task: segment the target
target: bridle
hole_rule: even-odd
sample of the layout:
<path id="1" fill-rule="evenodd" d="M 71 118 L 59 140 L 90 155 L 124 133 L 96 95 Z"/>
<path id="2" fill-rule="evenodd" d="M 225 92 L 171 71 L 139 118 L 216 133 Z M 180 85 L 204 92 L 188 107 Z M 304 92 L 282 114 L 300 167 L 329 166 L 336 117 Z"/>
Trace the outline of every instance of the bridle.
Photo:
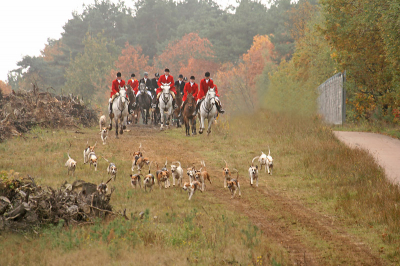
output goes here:
<path id="1" fill-rule="evenodd" d="M 208 117 L 210 113 L 213 109 L 215 105 L 215 96 L 210 97 L 209 91 L 208 91 L 204 100 L 202 104 L 201 105 L 201 106 L 203 109 L 207 114 Z M 212 104 L 210 103 L 212 99 L 214 99 L 214 103 Z"/>

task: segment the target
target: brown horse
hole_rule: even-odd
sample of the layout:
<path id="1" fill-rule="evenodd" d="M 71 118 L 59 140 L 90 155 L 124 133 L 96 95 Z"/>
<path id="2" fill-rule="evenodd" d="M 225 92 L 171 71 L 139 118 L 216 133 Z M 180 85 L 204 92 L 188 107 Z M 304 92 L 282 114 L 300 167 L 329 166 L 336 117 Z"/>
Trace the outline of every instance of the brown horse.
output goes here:
<path id="1" fill-rule="evenodd" d="M 196 102 L 192 94 L 190 93 L 189 93 L 186 100 L 185 106 L 183 112 L 183 117 L 186 129 L 186 136 L 190 136 L 190 125 L 192 128 L 192 134 L 195 135 L 196 135 L 196 116 L 193 116 L 196 106 Z"/>
<path id="2" fill-rule="evenodd" d="M 132 110 L 136 111 L 138 108 L 138 106 L 134 107 L 133 106 L 136 100 L 135 92 L 133 90 L 130 85 L 127 85 L 127 96 L 129 100 L 129 105 Z M 138 119 L 137 116 L 135 118 L 135 112 L 131 114 L 133 115 L 129 115 L 128 113 L 128 120 L 132 119 L 132 122 L 135 122 L 136 125 Z M 136 123 L 135 121 L 136 119 Z"/>
<path id="3" fill-rule="evenodd" d="M 178 108 L 175 109 L 173 113 L 174 119 L 178 128 L 181 127 L 181 118 L 179 117 L 180 111 L 181 113 L 180 107 L 182 103 L 182 96 L 179 89 L 178 88 L 177 93 L 175 99 L 176 103 L 178 107 Z"/>

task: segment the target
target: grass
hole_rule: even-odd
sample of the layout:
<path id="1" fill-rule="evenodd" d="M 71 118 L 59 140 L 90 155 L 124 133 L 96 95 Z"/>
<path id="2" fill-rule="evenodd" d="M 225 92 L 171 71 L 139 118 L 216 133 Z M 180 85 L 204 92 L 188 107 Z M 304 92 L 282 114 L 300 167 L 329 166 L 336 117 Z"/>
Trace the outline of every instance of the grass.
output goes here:
<path id="1" fill-rule="evenodd" d="M 383 172 L 368 153 L 362 150 L 348 148 L 334 137 L 331 128 L 324 125 L 316 118 L 305 118 L 294 115 L 262 111 L 256 114 L 218 121 L 210 136 L 184 137 L 184 129 L 173 129 L 158 133 L 137 132 L 102 146 L 96 128 L 82 130 L 85 134 L 74 134 L 68 131 L 36 128 L 25 138 L 15 138 L 0 145 L 0 169 L 14 170 L 14 175 L 33 175 L 40 184 L 57 187 L 65 180 L 72 182 L 75 178 L 67 177 L 64 165 L 68 152 L 78 161 L 77 178 L 97 183 L 107 178 L 105 161 L 100 159 L 99 170 L 95 172 L 82 162 L 82 149 L 88 140 L 91 145 L 98 140 L 97 154 L 107 158 L 118 166 L 116 191 L 111 201 L 116 210 L 126 209 L 130 220 L 117 219 L 97 222 L 92 225 L 74 227 L 50 226 L 22 234 L 7 233 L 0 236 L 1 265 L 113 264 L 222 265 L 287 265 L 292 263 L 288 248 L 268 232 L 262 232 L 258 223 L 269 223 L 272 229 L 280 228 L 290 237 L 289 242 L 295 242 L 316 254 L 315 260 L 324 265 L 371 264 L 359 253 L 355 259 L 348 248 L 355 246 L 343 240 L 340 236 L 345 235 L 354 242 L 361 242 L 371 249 L 371 253 L 382 258 L 386 264 L 399 264 L 400 194 L 397 187 L 390 184 L 385 178 Z M 184 167 L 192 163 L 198 164 L 203 158 L 212 175 L 213 185 L 207 185 L 210 191 L 196 194 L 191 202 L 187 201 L 187 194 L 177 188 L 158 191 L 157 186 L 151 194 L 132 189 L 129 185 L 131 152 L 137 149 L 140 142 L 145 148 L 145 155 L 158 162 L 180 160 Z M 274 158 L 274 175 L 270 176 L 261 171 L 259 189 L 251 188 L 248 183 L 247 170 L 253 158 L 263 152 L 268 152 L 268 145 Z M 229 167 L 239 169 L 243 199 L 230 201 L 228 192 L 222 188 L 222 179 L 217 176 L 225 165 L 224 160 L 228 161 Z M 261 221 L 248 216 L 247 205 L 259 211 Z M 144 219 L 138 219 L 138 212 L 145 212 Z M 244 209 L 237 208 L 243 203 Z"/>
<path id="2" fill-rule="evenodd" d="M 324 125 L 317 118 L 313 119 L 301 117 L 291 114 L 260 112 L 256 115 L 239 117 L 225 121 L 221 121 L 213 128 L 214 132 L 207 139 L 207 146 L 204 138 L 193 138 L 191 142 L 194 149 L 201 149 L 202 153 L 216 169 L 221 169 L 225 164 L 223 160 L 227 160 L 231 168 L 237 168 L 243 177 L 243 183 L 247 182 L 247 170 L 253 157 L 260 155 L 261 151 L 268 152 L 268 145 L 275 160 L 273 176 L 261 174 L 262 181 L 269 190 L 281 193 L 293 200 L 297 200 L 316 212 L 325 214 L 340 228 L 372 247 L 373 252 L 378 253 L 385 260 L 396 264 L 400 262 L 399 252 L 400 246 L 400 211 L 399 207 L 400 195 L 398 187 L 387 181 L 383 172 L 368 152 L 357 149 L 350 149 L 336 139 L 333 134 L 331 128 Z M 313 228 L 302 225 L 305 238 L 320 245 L 325 245 Z M 279 213 L 288 221 L 297 219 L 295 213 L 289 213 L 282 208 Z M 166 133 L 172 138 L 179 138 L 180 131 L 170 131 Z M 253 199 L 259 203 L 264 194 L 256 194 Z M 296 230 L 297 224 L 292 225 L 287 221 L 288 226 Z M 334 254 L 333 258 L 339 262 L 341 258 Z"/>
<path id="3" fill-rule="evenodd" d="M 97 172 L 82 163 L 82 149 L 88 140 L 92 146 L 97 140 L 96 155 L 103 156 L 118 166 L 117 182 L 112 182 L 116 189 L 111 202 L 116 211 L 126 209 L 130 220 L 120 218 L 104 221 L 98 221 L 91 225 L 66 227 L 61 224 L 42 227 L 23 233 L 1 233 L 0 238 L 0 265 L 145 265 L 285 265 L 289 262 L 286 250 L 266 235 L 244 215 L 229 209 L 218 199 L 207 193 L 197 193 L 192 201 L 187 201 L 187 194 L 179 188 L 160 190 L 156 186 L 151 193 L 132 189 L 129 184 L 131 161 L 130 152 L 135 151 L 141 142 L 144 147 L 146 155 L 162 163 L 167 156 L 169 162 L 177 158 L 165 151 L 157 151 L 154 143 L 149 143 L 154 139 L 159 139 L 172 145 L 178 145 L 179 141 L 172 141 L 164 134 L 155 133 L 151 136 L 138 134 L 134 137 L 123 137 L 118 141 L 110 141 L 108 145 L 101 145 L 96 128 L 82 129 L 84 134 L 75 134 L 69 131 L 34 128 L 25 138 L 15 138 L 0 144 L 1 155 L 0 166 L 3 175 L 24 176 L 28 174 L 35 177 L 38 184 L 58 187 L 66 180 L 71 183 L 76 179 L 82 179 L 96 184 L 107 179 L 106 162 L 100 158 Z M 67 177 L 67 170 L 64 166 L 68 152 L 78 163 L 75 177 Z M 143 219 L 138 219 L 138 213 L 145 212 Z"/>
<path id="4" fill-rule="evenodd" d="M 367 132 L 378 133 L 390 136 L 395 138 L 400 139 L 400 126 L 383 122 L 381 121 L 372 121 L 374 122 L 360 121 L 362 122 L 354 123 L 348 122 L 343 125 L 333 127 L 334 130 L 339 131 L 354 131 Z"/>

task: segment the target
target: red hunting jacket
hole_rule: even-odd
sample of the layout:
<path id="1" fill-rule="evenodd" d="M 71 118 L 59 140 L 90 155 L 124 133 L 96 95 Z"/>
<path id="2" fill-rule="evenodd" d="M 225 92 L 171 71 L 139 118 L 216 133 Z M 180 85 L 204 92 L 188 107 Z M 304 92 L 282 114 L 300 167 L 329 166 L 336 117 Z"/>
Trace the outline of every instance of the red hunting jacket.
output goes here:
<path id="1" fill-rule="evenodd" d="M 200 86 L 199 91 L 197 95 L 198 100 L 199 99 L 202 99 L 206 94 L 208 92 L 208 88 L 215 88 L 216 96 L 219 97 L 220 97 L 218 93 L 218 89 L 217 88 L 215 84 L 214 86 L 213 80 L 209 79 L 208 83 L 207 84 L 205 79 L 202 79 L 200 82 Z"/>
<path id="2" fill-rule="evenodd" d="M 119 84 L 117 79 L 112 82 L 112 86 L 111 90 L 112 89 L 110 94 L 110 98 L 115 94 L 118 92 L 119 92 L 119 86 L 121 87 L 125 86 L 125 81 L 123 80 L 121 80 Z"/>
<path id="3" fill-rule="evenodd" d="M 198 87 L 199 86 L 195 83 L 194 82 L 192 87 L 189 81 L 188 83 L 185 84 L 184 91 L 184 95 L 182 99 L 183 102 L 186 101 L 187 97 L 189 93 L 193 93 L 192 94 L 194 98 L 196 102 L 197 101 Z"/>
<path id="4" fill-rule="evenodd" d="M 175 95 L 177 94 L 174 85 L 174 79 L 172 75 L 169 75 L 167 79 L 165 76 L 166 75 L 161 75 L 157 83 L 159 87 L 156 92 L 157 95 L 158 93 L 162 92 L 162 91 L 161 87 L 162 83 L 171 83 L 170 86 L 170 91 L 172 91 L 176 94 Z"/>
<path id="5" fill-rule="evenodd" d="M 130 85 L 135 94 L 135 96 L 138 92 L 138 87 L 139 83 L 138 80 L 134 79 L 134 80 L 133 82 L 131 78 L 128 82 L 128 85 Z"/>

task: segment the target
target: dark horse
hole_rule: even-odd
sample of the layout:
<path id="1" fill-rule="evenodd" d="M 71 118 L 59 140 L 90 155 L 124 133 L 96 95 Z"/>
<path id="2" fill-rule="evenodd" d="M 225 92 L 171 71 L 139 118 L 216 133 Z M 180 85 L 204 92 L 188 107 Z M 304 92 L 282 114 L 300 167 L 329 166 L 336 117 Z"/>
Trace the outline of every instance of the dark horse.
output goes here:
<path id="1" fill-rule="evenodd" d="M 181 118 L 179 117 L 180 109 L 182 102 L 182 96 L 179 89 L 177 91 L 176 98 L 175 96 L 176 103 L 178 107 L 173 111 L 174 122 L 176 122 L 176 125 L 178 128 L 181 127 Z"/>
<path id="2" fill-rule="evenodd" d="M 195 135 L 196 135 L 196 116 L 193 116 L 196 106 L 196 102 L 192 94 L 190 92 L 187 97 L 185 106 L 183 112 L 183 119 L 185 124 L 186 130 L 186 136 L 190 136 L 190 125 L 192 128 L 192 134 Z"/>
<path id="3" fill-rule="evenodd" d="M 152 109 L 152 113 L 151 120 L 154 125 L 158 125 L 161 119 L 161 116 L 158 104 L 157 97 L 156 93 L 154 91 L 153 95 L 152 104 L 151 103 Z"/>
<path id="4" fill-rule="evenodd" d="M 135 103 L 136 99 L 135 93 L 134 92 L 130 85 L 127 85 L 127 96 L 129 100 L 129 108 L 132 110 L 134 110 L 133 104 Z M 134 120 L 133 114 L 132 116 L 132 120 Z M 129 119 L 129 113 L 128 115 L 128 121 Z"/>
<path id="5" fill-rule="evenodd" d="M 139 87 L 140 93 L 137 100 L 138 100 L 138 104 L 141 111 L 142 118 L 143 120 L 143 124 L 147 124 L 148 123 L 148 119 L 150 116 L 149 109 L 150 111 L 152 100 L 150 96 L 147 92 L 147 88 L 145 84 L 144 83 L 140 83 Z"/>

